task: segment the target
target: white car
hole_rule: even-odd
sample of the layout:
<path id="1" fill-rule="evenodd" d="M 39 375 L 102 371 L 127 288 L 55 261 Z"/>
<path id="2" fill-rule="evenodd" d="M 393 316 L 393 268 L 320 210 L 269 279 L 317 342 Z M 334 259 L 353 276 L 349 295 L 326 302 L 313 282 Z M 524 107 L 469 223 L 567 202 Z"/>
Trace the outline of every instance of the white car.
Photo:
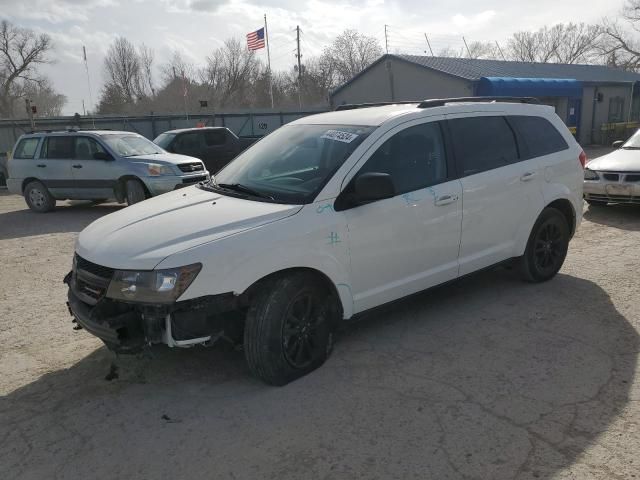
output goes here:
<path id="1" fill-rule="evenodd" d="M 589 204 L 595 206 L 605 206 L 609 203 L 628 204 L 640 204 L 640 129 L 625 142 L 621 141 L 614 142 L 613 146 L 619 149 L 593 160 L 587 164 L 584 173 L 584 197 Z"/>
<path id="2" fill-rule="evenodd" d="M 118 352 L 134 352 L 155 343 L 186 347 L 226 338 L 243 340 L 246 359 L 252 372 L 268 384 L 282 385 L 320 366 L 331 352 L 335 325 L 367 310 L 514 258 L 526 281 L 549 281 L 563 265 L 570 239 L 581 220 L 584 153 L 552 108 L 518 100 L 472 99 L 439 100 L 376 106 L 344 106 L 338 111 L 305 117 L 282 127 L 247 149 L 207 184 L 190 187 L 149 200 L 101 218 L 79 233 L 72 270 L 65 280 L 69 285 L 68 302 L 74 321 Z"/>

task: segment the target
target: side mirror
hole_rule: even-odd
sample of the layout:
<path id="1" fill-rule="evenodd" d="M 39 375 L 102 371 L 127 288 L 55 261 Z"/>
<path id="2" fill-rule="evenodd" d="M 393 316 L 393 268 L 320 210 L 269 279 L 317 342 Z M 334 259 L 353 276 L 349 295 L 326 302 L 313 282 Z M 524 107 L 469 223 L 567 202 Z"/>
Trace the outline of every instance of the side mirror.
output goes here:
<path id="1" fill-rule="evenodd" d="M 612 143 L 612 147 L 617 149 L 621 147 L 625 142 L 621 140 L 619 140 Z"/>
<path id="2" fill-rule="evenodd" d="M 113 157 L 108 153 L 104 152 L 95 152 L 92 157 L 96 160 L 112 161 Z"/>
<path id="3" fill-rule="evenodd" d="M 366 203 L 395 196 L 395 188 L 391 177 L 388 173 L 371 172 L 360 174 L 356 177 L 354 187 L 354 200 L 358 203 Z"/>

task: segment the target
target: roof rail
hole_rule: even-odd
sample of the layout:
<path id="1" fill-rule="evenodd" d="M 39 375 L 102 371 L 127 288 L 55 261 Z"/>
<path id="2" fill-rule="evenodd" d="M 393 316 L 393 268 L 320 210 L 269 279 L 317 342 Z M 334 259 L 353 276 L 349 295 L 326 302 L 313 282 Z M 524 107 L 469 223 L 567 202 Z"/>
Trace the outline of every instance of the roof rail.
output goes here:
<path id="1" fill-rule="evenodd" d="M 462 97 L 438 99 L 429 99 L 419 102 L 418 108 L 429 108 L 443 106 L 449 103 L 461 103 L 498 102 L 519 103 L 538 104 L 540 103 L 538 99 L 534 97 L 524 97 L 502 96 L 479 96 L 475 97 Z"/>
<path id="2" fill-rule="evenodd" d="M 372 103 L 350 104 L 346 104 L 340 105 L 335 108 L 335 111 L 340 111 L 357 109 L 381 106 L 393 105 L 414 104 L 418 104 L 422 101 L 417 100 L 415 101 L 400 101 L 382 102 Z"/>

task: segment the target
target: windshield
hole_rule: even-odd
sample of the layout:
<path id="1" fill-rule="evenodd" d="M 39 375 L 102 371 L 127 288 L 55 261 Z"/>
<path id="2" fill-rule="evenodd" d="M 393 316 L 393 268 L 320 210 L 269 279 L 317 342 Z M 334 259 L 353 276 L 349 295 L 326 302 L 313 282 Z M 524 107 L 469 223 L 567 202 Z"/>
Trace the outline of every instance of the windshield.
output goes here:
<path id="1" fill-rule="evenodd" d="M 639 129 L 623 144 L 622 148 L 625 149 L 640 149 L 640 129 Z"/>
<path id="2" fill-rule="evenodd" d="M 129 157 L 131 156 L 157 154 L 164 153 L 164 150 L 142 136 L 129 134 L 117 135 L 119 134 L 108 134 L 101 137 L 109 146 L 113 150 L 120 156 Z"/>
<path id="3" fill-rule="evenodd" d="M 297 204 L 310 203 L 335 172 L 363 140 L 373 131 L 375 127 L 335 125 L 286 125 L 265 137 L 246 150 L 215 176 L 215 185 L 223 189 L 225 185 L 242 187 L 246 193 L 250 191 L 276 202 Z"/>
<path id="4" fill-rule="evenodd" d="M 154 143 L 164 149 L 166 149 L 174 138 L 175 138 L 175 134 L 171 133 L 163 133 L 154 139 L 153 143 Z"/>

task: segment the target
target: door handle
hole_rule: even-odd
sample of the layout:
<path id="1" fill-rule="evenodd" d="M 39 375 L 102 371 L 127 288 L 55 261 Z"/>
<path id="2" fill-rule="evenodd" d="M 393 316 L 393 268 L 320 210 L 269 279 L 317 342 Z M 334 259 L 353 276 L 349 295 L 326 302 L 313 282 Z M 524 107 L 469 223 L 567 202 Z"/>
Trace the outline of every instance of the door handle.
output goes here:
<path id="1" fill-rule="evenodd" d="M 458 200 L 458 196 L 456 195 L 447 194 L 436 197 L 435 201 L 435 205 L 438 206 L 442 206 L 453 203 L 454 202 Z"/>
<path id="2" fill-rule="evenodd" d="M 76 165 L 72 165 L 72 167 L 77 169 L 82 168 L 82 165 L 80 164 L 74 164 Z"/>
<path id="3" fill-rule="evenodd" d="M 520 177 L 520 181 L 524 182 L 532 180 L 535 176 L 535 172 L 526 172 Z"/>
<path id="4" fill-rule="evenodd" d="M 44 164 L 37 164 L 37 167 L 42 168 L 46 168 L 46 165 Z"/>

